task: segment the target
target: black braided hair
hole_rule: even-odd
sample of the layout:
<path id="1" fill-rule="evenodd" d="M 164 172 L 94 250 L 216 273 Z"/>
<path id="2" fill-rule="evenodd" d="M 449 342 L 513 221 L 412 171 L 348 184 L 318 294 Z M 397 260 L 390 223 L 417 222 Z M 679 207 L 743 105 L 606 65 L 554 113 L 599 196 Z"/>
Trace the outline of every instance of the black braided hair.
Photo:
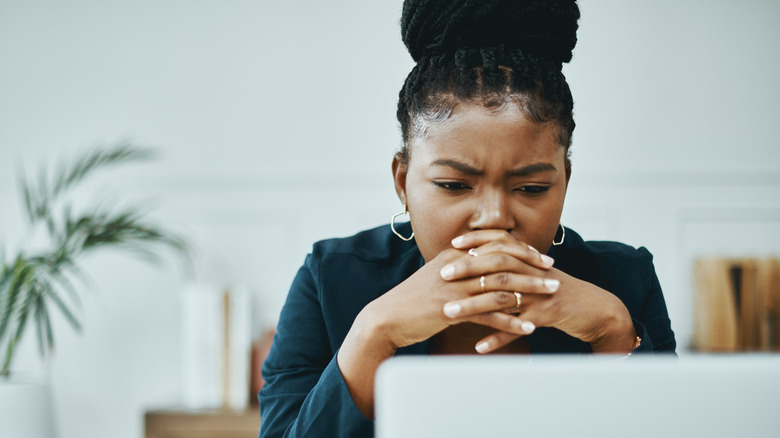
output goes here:
<path id="1" fill-rule="evenodd" d="M 580 14 L 575 0 L 405 0 L 401 20 L 402 39 L 416 64 L 408 76 L 399 94 L 397 116 L 401 126 L 403 145 L 400 153 L 402 161 L 408 161 L 410 140 L 423 133 L 426 123 L 446 120 L 459 102 L 476 103 L 488 108 L 500 108 L 512 101 L 535 122 L 556 122 L 559 127 L 558 141 L 566 150 L 567 161 L 574 127 L 572 94 L 561 70 L 562 64 L 571 60 Z"/>

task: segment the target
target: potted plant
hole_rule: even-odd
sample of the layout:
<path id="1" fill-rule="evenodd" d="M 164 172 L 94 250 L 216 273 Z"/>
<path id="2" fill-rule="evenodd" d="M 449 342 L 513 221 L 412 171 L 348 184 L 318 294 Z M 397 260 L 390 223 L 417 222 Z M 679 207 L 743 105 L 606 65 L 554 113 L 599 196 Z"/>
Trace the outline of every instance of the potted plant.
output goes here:
<path id="1" fill-rule="evenodd" d="M 122 144 L 109 148 L 92 150 L 80 156 L 70 165 L 61 166 L 50 175 L 42 171 L 35 183 L 23 177 L 19 178 L 25 210 L 29 224 L 29 234 L 10 258 L 0 246 L 0 373 L 0 384 L 5 382 L 5 389 L 0 389 L 0 410 L 8 414 L 8 397 L 13 404 L 30 395 L 30 390 L 41 392 L 39 388 L 25 388 L 11 385 L 12 364 L 18 345 L 29 328 L 35 331 L 40 354 L 45 357 L 53 351 L 55 339 L 50 316 L 52 312 L 60 312 L 77 332 L 82 328 L 74 310 L 84 289 L 89 286 L 88 278 L 81 266 L 85 257 L 111 248 L 141 253 L 151 260 L 158 260 L 156 250 L 165 247 L 186 255 L 186 245 L 180 237 L 148 223 L 143 212 L 136 208 L 121 208 L 102 205 L 83 208 L 76 212 L 69 196 L 78 185 L 101 169 L 151 157 L 151 150 L 132 147 L 128 144 Z M 21 431 L 27 431 L 21 418 L 15 420 Z M 33 424 L 29 430 L 46 430 Z"/>

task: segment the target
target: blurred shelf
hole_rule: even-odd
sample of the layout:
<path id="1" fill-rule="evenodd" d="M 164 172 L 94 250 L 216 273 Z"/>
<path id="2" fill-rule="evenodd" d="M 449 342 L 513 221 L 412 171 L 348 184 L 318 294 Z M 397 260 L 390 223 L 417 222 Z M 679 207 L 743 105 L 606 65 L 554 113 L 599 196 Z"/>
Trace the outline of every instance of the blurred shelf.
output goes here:
<path id="1" fill-rule="evenodd" d="M 145 413 L 145 438 L 257 438 L 260 422 L 260 412 L 255 406 L 243 411 L 237 411 L 226 409 L 205 410 L 169 409 L 152 410 Z"/>

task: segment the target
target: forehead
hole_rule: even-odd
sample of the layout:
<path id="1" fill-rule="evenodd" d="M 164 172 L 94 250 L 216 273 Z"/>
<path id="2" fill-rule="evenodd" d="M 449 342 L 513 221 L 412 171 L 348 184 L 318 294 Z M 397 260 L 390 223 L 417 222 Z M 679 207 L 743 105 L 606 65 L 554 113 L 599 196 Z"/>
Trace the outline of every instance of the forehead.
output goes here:
<path id="1" fill-rule="evenodd" d="M 557 126 L 554 122 L 540 123 L 531 120 L 513 103 L 496 109 L 473 104 L 458 104 L 446 120 L 430 121 L 423 134 L 412 141 L 412 154 L 415 158 L 425 160 L 435 160 L 443 156 L 463 159 L 477 164 L 495 162 L 513 165 L 540 161 L 555 162 L 565 155 L 565 149 L 559 145 L 557 137 Z"/>

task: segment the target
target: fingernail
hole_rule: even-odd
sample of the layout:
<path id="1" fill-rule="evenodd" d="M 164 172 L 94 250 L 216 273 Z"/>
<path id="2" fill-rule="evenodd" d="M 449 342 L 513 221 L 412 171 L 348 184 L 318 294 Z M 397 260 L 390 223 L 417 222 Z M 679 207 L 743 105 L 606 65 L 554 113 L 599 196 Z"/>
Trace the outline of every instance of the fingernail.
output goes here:
<path id="1" fill-rule="evenodd" d="M 477 344 L 475 348 L 478 353 L 482 353 L 486 352 L 489 348 L 489 346 L 488 342 L 482 342 L 478 344 Z"/>
<path id="2" fill-rule="evenodd" d="M 542 262 L 545 266 L 550 267 L 554 264 L 554 259 L 551 257 L 545 254 L 540 254 Z"/>
<path id="3" fill-rule="evenodd" d="M 528 245 L 528 248 L 533 251 L 537 253 L 538 253 L 538 250 L 537 250 L 533 247 L 530 245 Z"/>
<path id="4" fill-rule="evenodd" d="M 443 311 L 448 317 L 453 318 L 457 316 L 460 312 L 461 311 L 461 307 L 459 304 L 455 303 L 448 303 L 443 306 Z"/>
<path id="5" fill-rule="evenodd" d="M 464 239 L 463 236 L 459 236 L 455 238 L 451 240 L 451 242 L 453 246 L 458 247 L 462 244 Z"/>
<path id="6" fill-rule="evenodd" d="M 449 279 L 453 277 L 454 276 L 455 268 L 453 265 L 447 265 L 441 269 L 440 273 L 443 279 Z"/>
<path id="7" fill-rule="evenodd" d="M 560 283 L 560 281 L 556 279 L 544 279 L 544 285 L 548 291 L 553 292 L 557 291 L 559 287 Z"/>
<path id="8" fill-rule="evenodd" d="M 529 321 L 524 321 L 521 326 L 524 332 L 528 334 L 532 333 L 535 329 L 535 325 Z"/>

